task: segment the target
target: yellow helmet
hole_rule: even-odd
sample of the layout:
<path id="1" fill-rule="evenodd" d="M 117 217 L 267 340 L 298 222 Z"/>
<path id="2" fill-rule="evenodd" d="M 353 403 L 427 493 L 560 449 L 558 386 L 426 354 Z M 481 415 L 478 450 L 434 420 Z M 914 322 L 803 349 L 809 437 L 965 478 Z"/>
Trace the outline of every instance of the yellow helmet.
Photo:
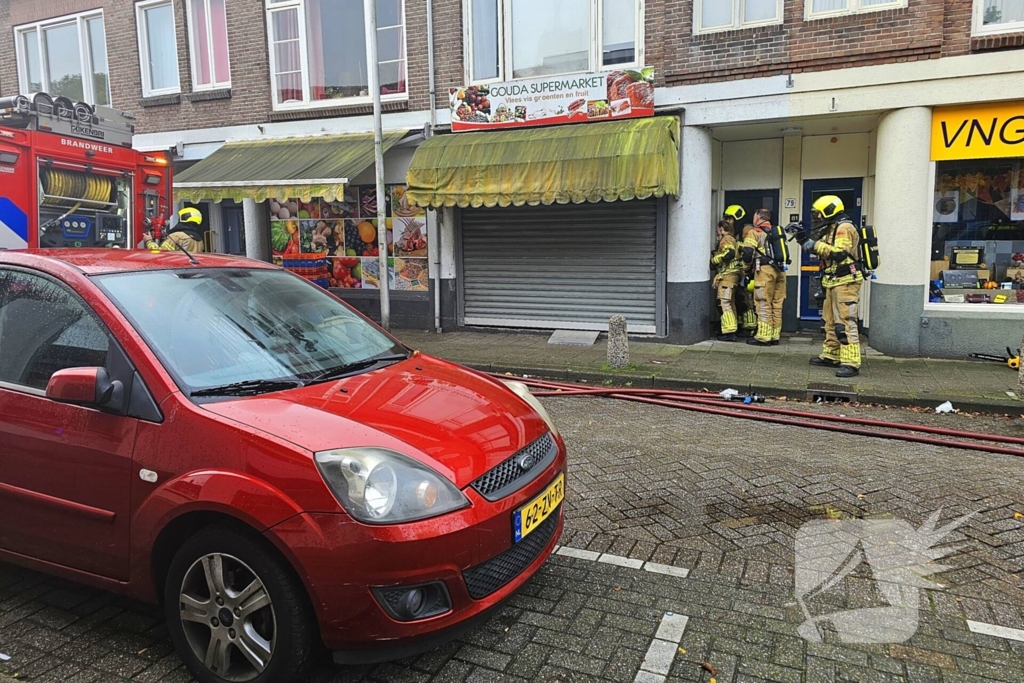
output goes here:
<path id="1" fill-rule="evenodd" d="M 724 215 L 732 218 L 737 221 L 742 220 L 745 215 L 746 215 L 744 210 L 741 206 L 737 205 L 730 205 L 724 210 Z"/>
<path id="2" fill-rule="evenodd" d="M 832 195 L 826 195 L 817 199 L 812 205 L 812 213 L 826 220 L 832 219 L 844 212 L 844 205 L 842 201 L 839 197 Z"/>
<path id="3" fill-rule="evenodd" d="M 199 225 L 201 224 L 203 219 L 200 211 L 193 207 L 186 207 L 178 211 L 178 218 L 180 223 L 193 223 Z"/>

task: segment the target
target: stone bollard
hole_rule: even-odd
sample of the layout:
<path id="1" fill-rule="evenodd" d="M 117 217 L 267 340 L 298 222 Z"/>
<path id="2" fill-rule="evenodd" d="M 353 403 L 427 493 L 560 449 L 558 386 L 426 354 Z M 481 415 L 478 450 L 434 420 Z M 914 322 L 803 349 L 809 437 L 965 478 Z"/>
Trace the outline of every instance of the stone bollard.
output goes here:
<path id="1" fill-rule="evenodd" d="M 621 315 L 614 315 L 609 319 L 607 351 L 608 364 L 613 368 L 624 369 L 629 365 L 629 353 L 627 331 L 627 323 L 625 317 Z"/>

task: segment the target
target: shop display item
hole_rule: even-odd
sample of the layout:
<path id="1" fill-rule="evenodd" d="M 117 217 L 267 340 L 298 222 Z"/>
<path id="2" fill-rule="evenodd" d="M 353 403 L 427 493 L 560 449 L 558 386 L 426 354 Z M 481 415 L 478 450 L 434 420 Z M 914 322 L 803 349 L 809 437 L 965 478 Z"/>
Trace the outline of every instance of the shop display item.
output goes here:
<path id="1" fill-rule="evenodd" d="M 949 264 L 952 269 L 975 269 L 984 264 L 984 249 L 976 247 L 953 247 L 951 251 Z"/>

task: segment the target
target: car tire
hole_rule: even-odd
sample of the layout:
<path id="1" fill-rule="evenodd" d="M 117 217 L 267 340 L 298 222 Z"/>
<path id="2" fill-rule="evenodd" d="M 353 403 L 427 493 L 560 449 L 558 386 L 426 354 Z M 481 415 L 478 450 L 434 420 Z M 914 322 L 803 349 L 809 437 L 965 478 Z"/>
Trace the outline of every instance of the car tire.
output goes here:
<path id="1" fill-rule="evenodd" d="M 185 542 L 171 561 L 164 587 L 165 615 L 171 638 L 179 655 L 195 679 L 203 683 L 291 683 L 303 680 L 319 641 L 315 622 L 305 589 L 284 559 L 263 538 L 232 525 L 218 525 L 203 529 Z"/>

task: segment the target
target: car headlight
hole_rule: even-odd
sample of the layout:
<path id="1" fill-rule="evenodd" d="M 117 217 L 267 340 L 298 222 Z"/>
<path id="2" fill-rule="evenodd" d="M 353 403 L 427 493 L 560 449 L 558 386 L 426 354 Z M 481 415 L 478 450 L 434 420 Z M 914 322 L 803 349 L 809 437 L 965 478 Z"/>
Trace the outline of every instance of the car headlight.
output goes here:
<path id="1" fill-rule="evenodd" d="M 451 482 L 424 465 L 404 455 L 387 449 L 366 447 L 329 450 L 315 453 L 315 460 L 320 473 L 340 504 L 357 520 L 372 524 L 391 524 L 419 520 L 444 514 L 467 506 L 471 503 Z"/>
<path id="2" fill-rule="evenodd" d="M 502 380 L 510 389 L 534 409 L 544 420 L 554 436 L 558 436 L 559 433 L 551 417 L 539 400 L 532 394 L 527 386 L 520 382 L 512 380 Z"/>

